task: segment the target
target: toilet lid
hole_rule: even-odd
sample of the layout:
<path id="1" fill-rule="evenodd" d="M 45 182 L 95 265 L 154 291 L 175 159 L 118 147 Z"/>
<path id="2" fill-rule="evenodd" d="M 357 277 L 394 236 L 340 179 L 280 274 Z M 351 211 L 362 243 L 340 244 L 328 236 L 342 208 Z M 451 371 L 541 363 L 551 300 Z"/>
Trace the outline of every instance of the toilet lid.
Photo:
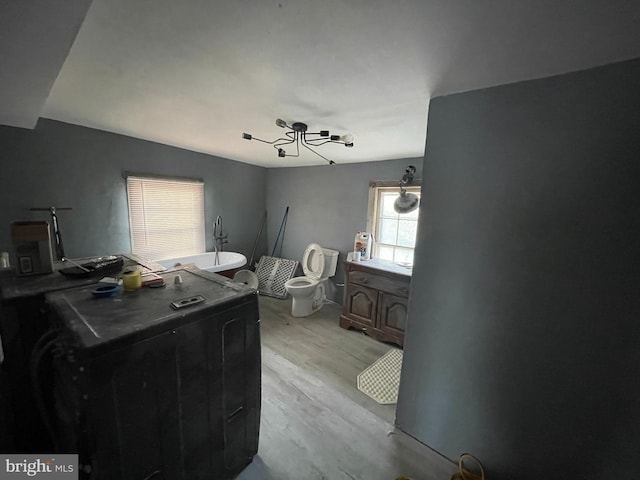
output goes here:
<path id="1" fill-rule="evenodd" d="M 302 266 L 305 276 L 317 280 L 321 278 L 325 264 L 323 247 L 315 243 L 312 243 L 307 246 L 303 257 Z"/>

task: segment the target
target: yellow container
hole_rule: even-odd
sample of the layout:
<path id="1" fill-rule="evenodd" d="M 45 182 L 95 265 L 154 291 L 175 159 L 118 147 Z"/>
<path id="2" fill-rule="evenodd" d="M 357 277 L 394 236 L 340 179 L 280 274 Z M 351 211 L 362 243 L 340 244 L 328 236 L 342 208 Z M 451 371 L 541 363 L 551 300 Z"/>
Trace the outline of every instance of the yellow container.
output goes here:
<path id="1" fill-rule="evenodd" d="M 128 270 L 123 272 L 122 276 L 123 282 L 123 286 L 125 291 L 133 291 L 141 288 L 142 284 L 141 272 L 137 269 L 133 270 Z"/>

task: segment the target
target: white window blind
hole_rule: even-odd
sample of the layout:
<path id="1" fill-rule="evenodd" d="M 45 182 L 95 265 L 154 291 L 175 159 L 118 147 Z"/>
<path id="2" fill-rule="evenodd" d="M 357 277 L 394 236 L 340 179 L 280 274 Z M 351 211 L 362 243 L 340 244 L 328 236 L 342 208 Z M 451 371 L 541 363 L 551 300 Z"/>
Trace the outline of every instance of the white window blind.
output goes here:
<path id="1" fill-rule="evenodd" d="M 133 176 L 127 176 L 127 186 L 132 252 L 144 258 L 153 260 L 191 255 L 205 252 L 204 201 L 204 184 L 197 180 L 169 179 Z"/>

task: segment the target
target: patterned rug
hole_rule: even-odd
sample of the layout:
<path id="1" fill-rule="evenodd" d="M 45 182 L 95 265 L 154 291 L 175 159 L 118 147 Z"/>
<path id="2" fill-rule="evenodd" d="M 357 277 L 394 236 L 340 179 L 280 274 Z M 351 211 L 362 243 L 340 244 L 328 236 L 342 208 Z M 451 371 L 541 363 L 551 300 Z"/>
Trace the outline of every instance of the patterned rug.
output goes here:
<path id="1" fill-rule="evenodd" d="M 357 377 L 357 388 L 381 404 L 395 404 L 397 401 L 403 355 L 403 351 L 398 349 L 391 349 L 374 363 L 363 371 Z"/>

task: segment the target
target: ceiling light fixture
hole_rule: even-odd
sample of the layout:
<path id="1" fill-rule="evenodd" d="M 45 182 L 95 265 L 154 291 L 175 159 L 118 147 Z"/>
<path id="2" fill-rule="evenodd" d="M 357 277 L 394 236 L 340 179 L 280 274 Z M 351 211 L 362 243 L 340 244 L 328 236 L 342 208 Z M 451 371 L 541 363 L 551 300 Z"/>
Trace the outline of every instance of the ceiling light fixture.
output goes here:
<path id="1" fill-rule="evenodd" d="M 300 145 L 309 150 L 326 161 L 331 165 L 335 165 L 334 161 L 328 159 L 310 147 L 317 147 L 329 143 L 336 143 L 344 145 L 346 147 L 354 147 L 353 136 L 349 134 L 341 135 L 331 135 L 328 130 L 322 130 L 319 132 L 307 132 L 308 128 L 307 124 L 300 122 L 295 122 L 291 125 L 281 119 L 277 119 L 275 123 L 278 127 L 290 129 L 285 134 L 287 138 L 282 137 L 272 141 L 268 141 L 257 138 L 250 134 L 246 133 L 242 133 L 242 138 L 248 140 L 255 140 L 272 145 L 277 149 L 279 158 L 288 156 L 297 157 L 300 155 Z M 296 154 L 287 154 L 283 147 L 286 145 L 295 145 L 296 150 Z"/>

